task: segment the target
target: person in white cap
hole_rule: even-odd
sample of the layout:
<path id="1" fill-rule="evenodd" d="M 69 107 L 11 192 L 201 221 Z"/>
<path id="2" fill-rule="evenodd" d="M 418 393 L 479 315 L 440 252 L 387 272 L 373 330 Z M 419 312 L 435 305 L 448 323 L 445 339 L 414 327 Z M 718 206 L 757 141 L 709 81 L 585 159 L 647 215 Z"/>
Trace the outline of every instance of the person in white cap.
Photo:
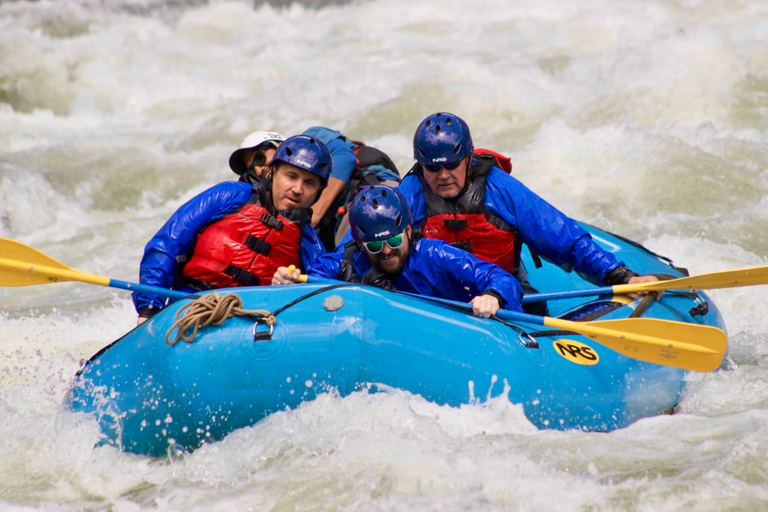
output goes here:
<path id="1" fill-rule="evenodd" d="M 273 131 L 255 131 L 246 136 L 239 148 L 231 154 L 229 161 L 229 165 L 233 172 L 240 176 L 244 174 L 248 171 L 253 171 L 258 177 L 266 177 L 265 174 L 274 155 L 280 143 L 284 141 L 285 137 L 281 134 Z"/>

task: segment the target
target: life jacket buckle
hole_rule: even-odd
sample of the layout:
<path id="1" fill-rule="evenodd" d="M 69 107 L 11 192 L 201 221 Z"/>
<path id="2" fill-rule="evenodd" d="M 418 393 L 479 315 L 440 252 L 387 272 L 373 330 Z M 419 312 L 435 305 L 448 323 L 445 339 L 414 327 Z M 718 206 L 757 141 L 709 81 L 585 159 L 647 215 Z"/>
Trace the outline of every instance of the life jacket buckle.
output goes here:
<path id="1" fill-rule="evenodd" d="M 283 223 L 275 217 L 266 213 L 264 213 L 261 218 L 261 222 L 270 227 L 280 232 L 283 228 Z"/>

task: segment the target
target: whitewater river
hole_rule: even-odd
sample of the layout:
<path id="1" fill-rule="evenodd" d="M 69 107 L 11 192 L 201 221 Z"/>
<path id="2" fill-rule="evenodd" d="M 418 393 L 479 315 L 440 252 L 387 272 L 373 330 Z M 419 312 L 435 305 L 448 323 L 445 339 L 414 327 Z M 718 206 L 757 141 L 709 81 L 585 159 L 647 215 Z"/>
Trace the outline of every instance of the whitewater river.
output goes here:
<path id="1" fill-rule="evenodd" d="M 0 236 L 28 244 L 80 271 L 136 282 L 143 245 L 182 202 L 215 183 L 234 178 L 227 165 L 229 154 L 249 131 L 270 128 L 290 135 L 320 123 L 387 150 L 404 173 L 412 163 L 411 137 L 419 121 L 433 111 L 452 111 L 468 120 L 477 144 L 512 156 L 515 176 L 568 214 L 638 241 L 694 274 L 768 264 L 768 2 L 764 0 L 496 0 L 373 0 L 310 8 L 297 3 L 281 8 L 260 1 L 50 0 L 30 2 L 0 0 Z M 64 411 L 61 402 L 81 361 L 135 325 L 135 313 L 127 292 L 81 282 L 0 289 L 0 511 L 464 511 L 768 511 L 768 286 L 713 291 L 710 295 L 723 314 L 731 340 L 730 370 L 691 376 L 677 415 L 646 419 L 611 434 L 537 431 L 518 407 L 502 399 L 460 408 L 441 407 L 404 392 L 323 397 L 175 460 L 150 459 L 95 445 L 96 423 Z"/>

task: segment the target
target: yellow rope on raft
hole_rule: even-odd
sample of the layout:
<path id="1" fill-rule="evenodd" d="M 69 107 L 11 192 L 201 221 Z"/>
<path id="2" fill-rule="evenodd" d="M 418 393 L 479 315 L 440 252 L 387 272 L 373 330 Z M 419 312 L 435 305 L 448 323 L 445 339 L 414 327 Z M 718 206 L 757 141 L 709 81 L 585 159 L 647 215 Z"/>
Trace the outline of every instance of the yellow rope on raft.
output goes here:
<path id="1" fill-rule="evenodd" d="M 204 295 L 180 308 L 175 315 L 176 321 L 165 335 L 165 342 L 170 345 L 175 345 L 180 338 L 186 342 L 192 342 L 200 328 L 209 325 L 219 326 L 226 320 L 233 316 L 259 316 L 261 321 L 272 327 L 276 322 L 275 317 L 265 310 L 244 310 L 242 300 L 237 294 L 231 293 L 221 297 L 217 291 L 213 293 Z M 177 331 L 174 337 L 170 340 L 173 330 Z"/>

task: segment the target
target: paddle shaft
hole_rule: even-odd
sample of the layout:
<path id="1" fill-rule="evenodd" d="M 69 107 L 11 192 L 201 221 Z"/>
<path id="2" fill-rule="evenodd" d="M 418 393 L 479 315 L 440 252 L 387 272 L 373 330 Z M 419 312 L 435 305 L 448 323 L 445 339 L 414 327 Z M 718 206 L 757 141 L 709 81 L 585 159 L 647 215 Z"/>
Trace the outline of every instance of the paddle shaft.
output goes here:
<path id="1" fill-rule="evenodd" d="M 531 294 L 523 296 L 522 303 L 605 295 L 614 295 L 671 290 L 686 290 L 691 291 L 728 288 L 746 286 L 764 285 L 768 284 L 768 266 L 762 266 L 690 276 L 674 279 L 651 282 L 600 287 L 591 289 Z"/>
<path id="2" fill-rule="evenodd" d="M 36 284 L 75 281 L 122 289 L 132 291 L 154 294 L 175 299 L 189 298 L 191 294 L 150 285 L 145 285 L 118 280 L 102 276 L 85 273 L 71 269 L 65 269 L 10 260 L 0 258 L 0 268 L 6 268 L 18 273 L 30 275 L 38 274 L 35 279 L 42 275 L 46 277 L 44 282 L 37 281 L 29 284 Z"/>

